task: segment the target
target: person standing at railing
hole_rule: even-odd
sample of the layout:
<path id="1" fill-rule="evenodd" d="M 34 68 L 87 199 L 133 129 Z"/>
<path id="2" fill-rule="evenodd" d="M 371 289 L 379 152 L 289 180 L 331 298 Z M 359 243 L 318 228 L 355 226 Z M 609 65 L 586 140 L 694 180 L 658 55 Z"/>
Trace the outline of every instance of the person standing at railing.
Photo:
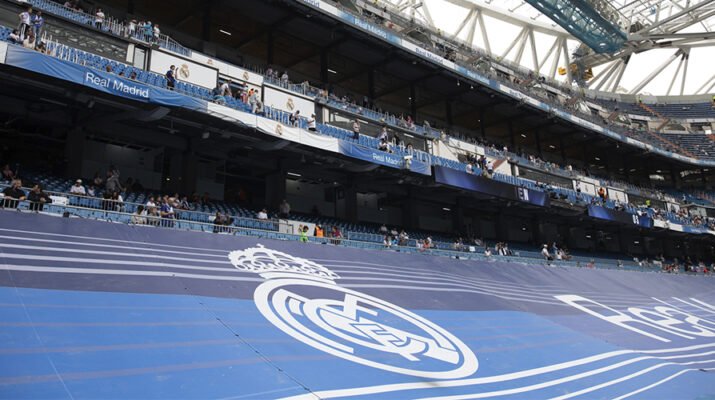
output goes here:
<path id="1" fill-rule="evenodd" d="M 26 198 L 25 192 L 21 189 L 22 185 L 22 180 L 16 179 L 12 181 L 11 185 L 3 190 L 4 200 L 3 206 L 6 208 L 17 208 L 20 201 L 24 201 Z"/>
<path id="2" fill-rule="evenodd" d="M 134 37 L 136 33 L 137 29 L 137 22 L 135 19 L 131 19 L 128 25 L 127 31 L 127 35 L 130 37 Z"/>
<path id="3" fill-rule="evenodd" d="M 161 33 L 160 28 L 158 24 L 155 24 L 153 28 L 153 43 L 158 44 L 159 42 L 160 35 Z"/>
<path id="4" fill-rule="evenodd" d="M 30 206 L 30 210 L 34 211 L 39 212 L 43 211 L 44 205 L 47 204 L 52 203 L 50 196 L 45 193 L 40 185 L 35 185 L 28 195 L 28 199 L 31 203 Z"/>
<path id="5" fill-rule="evenodd" d="M 44 25 L 44 18 L 41 11 L 38 10 L 32 15 L 31 20 L 32 26 L 36 42 L 41 42 L 40 36 Z"/>
<path id="6" fill-rule="evenodd" d="M 175 65 L 171 65 L 169 70 L 167 71 L 165 75 L 167 82 L 167 88 L 170 90 L 174 90 L 176 82 L 175 73 L 176 68 Z"/>
<path id="7" fill-rule="evenodd" d="M 94 25 L 96 29 L 100 29 L 101 31 L 105 18 L 105 14 L 101 8 L 97 8 L 96 12 L 95 13 Z"/>
<path id="8" fill-rule="evenodd" d="M 31 28 L 31 17 L 33 10 L 32 6 L 28 6 L 25 11 L 21 12 L 18 17 L 20 21 L 18 28 L 20 39 L 23 41 L 29 36 Z"/>

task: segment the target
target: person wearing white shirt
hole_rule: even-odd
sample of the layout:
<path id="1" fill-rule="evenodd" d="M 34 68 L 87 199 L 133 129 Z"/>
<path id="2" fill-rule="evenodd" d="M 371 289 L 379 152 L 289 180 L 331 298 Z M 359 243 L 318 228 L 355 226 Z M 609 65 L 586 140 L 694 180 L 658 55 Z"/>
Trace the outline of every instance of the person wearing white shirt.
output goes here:
<path id="1" fill-rule="evenodd" d="M 101 29 L 103 23 L 105 18 L 105 15 L 101 8 L 98 8 L 95 14 L 95 28 L 100 29 Z"/>
<path id="2" fill-rule="evenodd" d="M 313 113 L 308 121 L 308 130 L 313 131 L 313 132 L 317 131 L 316 117 Z"/>
<path id="3" fill-rule="evenodd" d="M 82 181 L 81 179 L 77 179 L 74 185 L 70 188 L 70 192 L 71 194 L 82 195 L 82 196 L 86 195 L 86 191 L 83 185 L 82 186 Z"/>
<path id="4" fill-rule="evenodd" d="M 541 253 L 545 260 L 549 261 L 553 260 L 553 258 L 549 252 L 548 247 L 546 244 L 544 244 L 542 249 Z"/>
<path id="5" fill-rule="evenodd" d="M 32 7 L 27 7 L 27 9 L 18 15 L 20 22 L 19 28 L 19 32 L 20 40 L 23 41 L 29 36 L 31 27 L 31 23 Z"/>
<path id="6" fill-rule="evenodd" d="M 155 208 L 156 206 L 156 204 L 154 200 L 154 197 L 149 197 L 149 199 L 146 203 L 145 205 L 147 209 L 151 208 Z"/>
<path id="7" fill-rule="evenodd" d="M 262 209 L 262 210 L 258 212 L 257 217 L 260 220 L 267 220 L 268 218 L 267 210 L 266 209 Z"/>

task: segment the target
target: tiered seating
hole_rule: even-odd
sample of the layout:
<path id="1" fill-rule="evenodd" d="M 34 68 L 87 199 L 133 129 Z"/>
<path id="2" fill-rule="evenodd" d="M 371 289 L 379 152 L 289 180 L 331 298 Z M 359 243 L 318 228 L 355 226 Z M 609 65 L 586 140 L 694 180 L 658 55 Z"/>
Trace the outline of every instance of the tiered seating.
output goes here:
<path id="1" fill-rule="evenodd" d="M 707 135 L 698 133 L 687 133 L 681 134 L 663 133 L 662 135 L 671 141 L 686 149 L 689 152 L 702 159 L 711 160 L 715 160 L 715 141 L 711 140 Z"/>

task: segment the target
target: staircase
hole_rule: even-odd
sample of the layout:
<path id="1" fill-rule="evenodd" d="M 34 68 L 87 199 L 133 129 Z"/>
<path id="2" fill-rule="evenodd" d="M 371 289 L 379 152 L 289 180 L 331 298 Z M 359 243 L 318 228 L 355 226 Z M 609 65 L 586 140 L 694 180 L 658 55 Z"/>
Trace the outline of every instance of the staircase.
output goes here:
<path id="1" fill-rule="evenodd" d="M 657 133 L 647 130 L 646 132 L 657 142 L 665 145 L 665 148 L 683 155 L 693 158 L 699 158 L 689 151 L 665 137 Z"/>
<path id="2" fill-rule="evenodd" d="M 662 122 L 660 123 L 656 129 L 656 131 L 660 131 L 669 123 L 671 119 L 670 118 L 663 115 L 652 108 L 646 104 L 642 102 L 638 102 L 638 106 L 642 109 L 662 120 Z"/>

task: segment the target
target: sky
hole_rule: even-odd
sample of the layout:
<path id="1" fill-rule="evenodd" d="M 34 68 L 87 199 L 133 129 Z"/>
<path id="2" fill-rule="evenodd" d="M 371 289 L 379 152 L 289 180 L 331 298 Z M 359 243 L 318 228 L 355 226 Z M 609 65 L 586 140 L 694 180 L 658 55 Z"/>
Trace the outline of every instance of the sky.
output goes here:
<path id="1" fill-rule="evenodd" d="M 675 53 L 678 49 L 656 49 L 632 56 L 621 82 L 621 90 L 627 92 L 634 88 L 642 79 L 659 66 L 669 57 Z M 715 72 L 711 67 L 715 54 L 715 46 L 691 49 L 684 94 L 694 94 Z M 458 29 L 460 23 L 468 13 L 467 9 L 455 5 L 445 0 L 424 0 L 434 21 L 445 33 L 452 34 Z M 485 15 L 484 19 L 493 55 L 501 55 L 518 34 L 521 28 L 517 25 L 513 25 Z M 548 19 L 522 0 L 494 0 L 488 5 L 485 0 L 471 0 L 477 3 L 496 9 L 517 8 L 514 12 L 541 22 L 552 24 Z M 644 94 L 665 95 L 678 68 L 679 59 L 676 60 L 639 92 Z M 537 55 L 545 55 L 553 43 L 555 37 L 536 32 L 535 37 Z M 534 69 L 530 47 L 527 43 L 520 63 L 528 68 Z M 681 68 L 671 90 L 671 95 L 680 95 L 683 68 Z M 474 46 L 484 48 L 484 42 L 478 27 L 474 36 Z M 706 28 L 698 23 L 682 32 L 703 32 Z M 576 40 L 569 40 L 568 46 L 570 53 L 580 45 Z M 596 78 L 607 66 L 594 67 Z M 545 65 L 542 72 L 548 73 L 551 63 L 550 59 Z M 466 28 L 458 37 L 464 40 L 468 37 Z M 513 49 L 506 58 L 513 61 L 515 52 Z M 617 3 L 631 0 L 611 0 Z M 565 66 L 563 61 L 558 66 Z M 657 4 L 656 0 L 651 2 Z"/>

